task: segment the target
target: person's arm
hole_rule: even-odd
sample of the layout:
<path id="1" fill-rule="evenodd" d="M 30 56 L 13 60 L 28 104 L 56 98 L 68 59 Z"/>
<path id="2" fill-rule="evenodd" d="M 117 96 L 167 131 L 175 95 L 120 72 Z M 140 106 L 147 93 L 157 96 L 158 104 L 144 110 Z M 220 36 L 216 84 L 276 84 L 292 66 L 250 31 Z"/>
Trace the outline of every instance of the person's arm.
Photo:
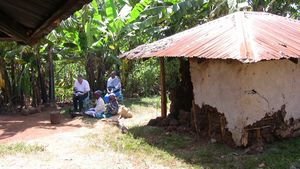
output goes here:
<path id="1" fill-rule="evenodd" d="M 108 93 L 112 93 L 114 91 L 113 80 L 112 78 L 109 78 L 107 82 L 107 91 Z"/>
<path id="2" fill-rule="evenodd" d="M 90 86 L 88 81 L 86 81 L 86 84 L 84 94 L 89 92 L 90 90 Z"/>
<path id="3" fill-rule="evenodd" d="M 118 79 L 116 79 L 114 91 L 120 90 L 121 88 L 121 82 L 119 78 L 120 77 L 115 77 Z"/>

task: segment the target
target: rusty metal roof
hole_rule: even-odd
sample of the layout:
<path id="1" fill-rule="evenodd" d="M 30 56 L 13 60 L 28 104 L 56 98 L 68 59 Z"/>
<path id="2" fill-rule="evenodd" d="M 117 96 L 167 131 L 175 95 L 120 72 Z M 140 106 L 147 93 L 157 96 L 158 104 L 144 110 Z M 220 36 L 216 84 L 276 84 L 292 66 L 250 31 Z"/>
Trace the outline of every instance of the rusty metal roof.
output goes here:
<path id="1" fill-rule="evenodd" d="M 129 58 L 127 59 L 154 57 L 192 57 L 214 59 L 235 59 L 245 63 L 257 62 L 263 60 L 268 60 L 286 58 L 300 58 L 300 21 L 262 12 L 245 12 L 237 12 L 195 27 L 149 44 L 142 45 L 121 55 L 120 58 Z"/>
<path id="2" fill-rule="evenodd" d="M 53 29 L 58 26 L 61 20 L 65 19 L 71 15 L 76 11 L 82 8 L 84 4 L 91 2 L 91 0 L 0 0 L 0 40 L 12 40 L 17 41 L 28 44 L 34 44 L 41 38 L 47 34 Z"/>

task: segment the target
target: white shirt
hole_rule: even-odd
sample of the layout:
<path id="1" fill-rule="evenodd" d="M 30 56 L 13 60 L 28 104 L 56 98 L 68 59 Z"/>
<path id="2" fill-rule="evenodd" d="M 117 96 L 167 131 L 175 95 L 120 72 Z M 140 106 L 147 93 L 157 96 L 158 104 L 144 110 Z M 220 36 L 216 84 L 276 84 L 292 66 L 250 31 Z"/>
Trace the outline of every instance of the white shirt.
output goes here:
<path id="1" fill-rule="evenodd" d="M 105 111 L 105 104 L 102 98 L 100 97 L 96 100 L 96 104 L 95 111 L 97 113 L 101 113 Z"/>
<path id="2" fill-rule="evenodd" d="M 107 88 L 110 87 L 114 87 L 116 89 L 120 89 L 121 88 L 121 84 L 120 80 L 118 76 L 115 76 L 115 78 L 110 77 L 107 82 Z"/>
<path id="3" fill-rule="evenodd" d="M 82 83 L 80 84 L 77 79 L 75 82 L 75 85 L 74 85 L 76 89 L 76 91 L 79 91 L 85 93 L 90 91 L 90 87 L 88 81 L 83 79 Z"/>

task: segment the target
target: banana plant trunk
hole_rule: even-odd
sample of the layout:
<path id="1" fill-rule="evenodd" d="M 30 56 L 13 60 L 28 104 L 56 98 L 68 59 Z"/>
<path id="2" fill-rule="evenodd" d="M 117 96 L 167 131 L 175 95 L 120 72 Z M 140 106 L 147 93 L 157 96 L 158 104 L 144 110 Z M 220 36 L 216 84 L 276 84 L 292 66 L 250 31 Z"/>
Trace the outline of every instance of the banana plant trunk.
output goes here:
<path id="1" fill-rule="evenodd" d="M 11 78 L 12 94 L 12 101 L 15 105 L 19 103 L 19 100 L 17 90 L 16 74 L 16 69 L 15 58 L 12 58 L 11 61 Z"/>
<path id="2" fill-rule="evenodd" d="M 4 102 L 5 103 L 11 103 L 12 99 L 11 101 L 12 91 L 11 86 L 8 73 L 7 70 L 5 61 L 3 57 L 0 57 L 0 72 L 2 75 L 4 82 L 5 82 L 3 90 Z"/>
<path id="3" fill-rule="evenodd" d="M 95 69 L 93 56 L 89 53 L 88 53 L 87 57 L 86 70 L 87 78 L 90 85 L 91 90 L 94 91 L 95 91 L 95 76 L 94 69 Z"/>
<path id="4" fill-rule="evenodd" d="M 41 92 L 41 97 L 43 104 L 47 103 L 48 102 L 48 98 L 47 93 L 44 74 L 43 74 L 41 66 L 40 56 L 38 55 L 37 54 L 36 59 L 37 70 L 38 72 L 39 85 Z"/>
<path id="5" fill-rule="evenodd" d="M 38 99 L 37 92 L 37 86 L 36 82 L 35 77 L 34 67 L 32 65 L 31 67 L 31 75 L 32 91 L 32 99 L 31 106 L 33 107 L 37 107 L 38 100 L 37 97 Z"/>
<path id="6" fill-rule="evenodd" d="M 48 53 L 49 59 L 49 99 L 51 103 L 55 102 L 55 92 L 54 77 L 54 68 L 53 57 L 53 53 L 52 51 L 53 47 L 51 47 L 53 46 L 49 47 Z"/>
<path id="7" fill-rule="evenodd" d="M 98 68 L 97 77 L 97 83 L 96 85 L 97 89 L 104 89 L 106 88 L 105 73 L 105 67 L 104 58 L 102 57 L 98 57 L 98 63 L 97 67 L 98 65 L 97 70 Z"/>

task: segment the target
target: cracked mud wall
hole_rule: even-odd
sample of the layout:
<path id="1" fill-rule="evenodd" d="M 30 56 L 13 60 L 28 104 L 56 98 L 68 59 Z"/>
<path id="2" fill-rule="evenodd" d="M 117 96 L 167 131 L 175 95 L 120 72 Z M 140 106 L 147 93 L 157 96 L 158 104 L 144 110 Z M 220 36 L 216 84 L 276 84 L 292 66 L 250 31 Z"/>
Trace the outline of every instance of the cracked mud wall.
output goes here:
<path id="1" fill-rule="evenodd" d="M 241 140 L 244 127 L 252 124 L 264 118 L 267 113 L 271 113 L 281 109 L 281 105 L 285 105 L 286 114 L 284 120 L 288 121 L 291 118 L 296 119 L 300 119 L 300 77 L 300 64 L 296 64 L 288 60 L 280 60 L 266 61 L 249 64 L 244 64 L 238 61 L 232 60 L 208 60 L 190 59 L 190 65 L 191 79 L 192 79 L 195 103 L 197 105 L 201 108 L 204 105 L 209 105 L 216 108 L 220 112 L 224 114 L 227 121 L 227 128 L 232 134 L 233 139 L 236 145 L 241 145 Z"/>

